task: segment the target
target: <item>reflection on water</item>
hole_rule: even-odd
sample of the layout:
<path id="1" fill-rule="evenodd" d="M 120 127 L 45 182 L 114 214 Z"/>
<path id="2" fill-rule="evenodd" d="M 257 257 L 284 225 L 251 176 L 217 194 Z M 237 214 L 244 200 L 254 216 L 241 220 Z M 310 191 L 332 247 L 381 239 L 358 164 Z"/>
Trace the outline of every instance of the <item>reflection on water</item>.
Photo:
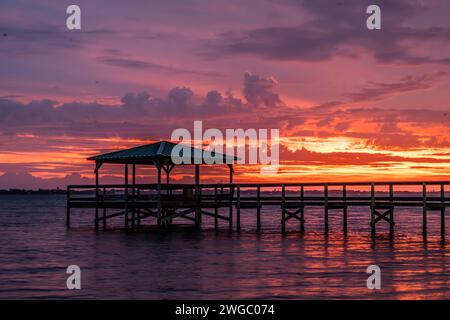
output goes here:
<path id="1" fill-rule="evenodd" d="M 421 235 L 421 210 L 401 209 L 396 211 L 396 235 L 390 239 L 387 225 L 380 224 L 375 242 L 370 237 L 368 208 L 350 208 L 349 213 L 349 232 L 347 236 L 342 235 L 341 211 L 330 211 L 330 232 L 327 238 L 323 233 L 322 214 L 321 209 L 306 209 L 306 231 L 303 235 L 298 232 L 298 225 L 291 219 L 286 236 L 280 235 L 279 208 L 265 209 L 262 216 L 262 233 L 256 233 L 255 210 L 242 211 L 241 232 L 228 232 L 225 222 L 217 233 L 213 228 L 213 220 L 205 216 L 203 230 L 199 232 L 190 227 L 177 227 L 167 231 L 149 230 L 137 233 L 126 233 L 121 230 L 93 232 L 92 223 L 92 212 L 79 210 L 73 212 L 74 227 L 68 231 L 65 227 L 65 198 L 61 196 L 0 196 L 0 298 L 127 298 L 150 299 L 252 299 L 285 298 L 289 299 L 354 298 L 374 299 L 378 298 L 399 299 L 450 298 L 450 255 L 439 235 L 439 214 L 430 213 L 428 242 L 423 242 Z M 66 267 L 73 263 L 82 268 L 82 290 L 70 291 L 66 289 Z M 371 264 L 380 265 L 382 272 L 382 289 L 374 292 L 366 288 L 366 267 Z M 123 219 L 117 219 L 116 226 L 121 225 Z"/>

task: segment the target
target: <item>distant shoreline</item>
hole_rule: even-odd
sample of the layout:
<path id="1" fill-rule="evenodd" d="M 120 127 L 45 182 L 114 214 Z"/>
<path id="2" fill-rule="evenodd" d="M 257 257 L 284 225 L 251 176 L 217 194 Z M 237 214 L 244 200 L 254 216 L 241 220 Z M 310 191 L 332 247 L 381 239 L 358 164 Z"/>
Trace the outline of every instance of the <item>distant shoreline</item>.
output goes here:
<path id="1" fill-rule="evenodd" d="M 66 194 L 66 190 L 60 189 L 42 189 L 36 190 L 16 189 L 9 189 L 7 190 L 0 190 L 0 195 L 48 195 L 53 194 L 60 195 L 64 195 Z"/>
<path id="2" fill-rule="evenodd" d="M 36 190 L 18 189 L 0 189 L 0 195 L 66 195 L 67 191 L 64 189 L 40 189 Z M 91 190 L 87 191 L 80 191 L 72 190 L 70 194 L 94 194 L 94 191 Z M 352 190 L 348 193 L 357 194 L 370 194 L 370 191 L 358 190 Z M 421 191 L 402 190 L 397 192 L 416 194 L 421 193 Z M 308 190 L 307 192 L 310 194 L 320 194 L 324 192 L 321 190 Z M 113 189 L 108 191 L 109 194 L 122 194 L 122 191 L 117 191 Z M 377 190 L 377 195 L 388 194 L 389 191 Z M 341 194 L 341 191 L 337 190 L 330 190 L 330 195 L 337 194 Z M 241 193 L 246 194 L 251 194 L 255 191 L 248 190 L 242 190 Z M 277 191 L 271 191 L 261 191 L 262 194 L 271 194 Z M 287 190 L 286 191 L 287 194 L 297 194 L 298 192 Z M 429 190 L 427 194 L 436 194 L 440 192 L 434 191 Z"/>

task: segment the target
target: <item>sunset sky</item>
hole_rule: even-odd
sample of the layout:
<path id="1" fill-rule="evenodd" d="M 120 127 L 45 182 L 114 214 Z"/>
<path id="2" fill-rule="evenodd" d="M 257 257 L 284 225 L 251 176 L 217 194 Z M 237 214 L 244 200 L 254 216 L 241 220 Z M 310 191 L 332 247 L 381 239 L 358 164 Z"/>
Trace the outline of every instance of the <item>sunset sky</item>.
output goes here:
<path id="1" fill-rule="evenodd" d="M 64 187 L 69 183 L 92 182 L 93 164 L 85 159 L 96 154 L 169 138 L 175 128 L 192 129 L 194 120 L 203 120 L 204 128 L 279 128 L 281 137 L 280 170 L 279 175 L 260 177 L 258 168 L 237 167 L 236 181 L 282 181 L 429 180 L 450 179 L 450 1 L 440 0 L 314 0 L 215 0 L 52 1 L 2 0 L 0 7 L 0 188 L 45 188 Z M 66 9 L 71 3 L 81 6 L 82 30 L 66 30 Z M 374 3 L 381 7 L 382 30 L 366 29 L 366 7 Z M 122 167 L 104 166 L 102 182 L 119 182 Z M 150 181 L 150 171 L 139 168 L 140 181 Z M 210 177 L 219 181 L 224 170 L 213 168 Z M 174 172 L 176 179 L 185 179 L 181 170 Z"/>

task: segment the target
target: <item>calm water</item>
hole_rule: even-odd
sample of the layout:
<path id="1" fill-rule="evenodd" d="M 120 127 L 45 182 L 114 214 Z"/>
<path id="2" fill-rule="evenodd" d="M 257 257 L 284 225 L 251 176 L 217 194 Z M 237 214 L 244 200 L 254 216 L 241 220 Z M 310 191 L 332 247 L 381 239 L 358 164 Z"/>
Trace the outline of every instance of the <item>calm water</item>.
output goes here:
<path id="1" fill-rule="evenodd" d="M 242 232 L 227 232 L 225 222 L 220 232 L 213 231 L 213 221 L 205 217 L 202 233 L 185 226 L 164 232 L 153 230 L 136 233 L 126 233 L 121 230 L 93 232 L 92 223 L 92 211 L 74 210 L 72 230 L 65 229 L 65 196 L 0 196 L 0 298 L 123 298 L 146 299 L 199 299 L 282 298 L 293 299 L 352 298 L 425 299 L 450 298 L 450 261 L 449 244 L 442 243 L 439 234 L 439 218 L 437 213 L 430 213 L 428 242 L 424 243 L 421 236 L 421 210 L 396 210 L 396 234 L 393 240 L 389 239 L 387 226 L 379 226 L 376 240 L 372 241 L 369 234 L 369 209 L 351 208 L 349 212 L 349 234 L 345 238 L 341 231 L 341 215 L 339 211 L 331 211 L 331 231 L 327 238 L 322 233 L 322 210 L 306 209 L 306 230 L 303 236 L 297 232 L 298 226 L 292 219 L 288 225 L 291 232 L 284 236 L 279 233 L 279 210 L 266 209 L 263 213 L 263 230 L 259 235 L 255 230 L 255 210 L 242 211 Z M 371 264 L 378 264 L 382 270 L 382 289 L 375 293 L 366 288 L 366 267 Z M 73 263 L 82 268 L 82 290 L 66 290 L 66 267 Z M 122 222 L 121 218 L 114 222 L 118 227 Z"/>

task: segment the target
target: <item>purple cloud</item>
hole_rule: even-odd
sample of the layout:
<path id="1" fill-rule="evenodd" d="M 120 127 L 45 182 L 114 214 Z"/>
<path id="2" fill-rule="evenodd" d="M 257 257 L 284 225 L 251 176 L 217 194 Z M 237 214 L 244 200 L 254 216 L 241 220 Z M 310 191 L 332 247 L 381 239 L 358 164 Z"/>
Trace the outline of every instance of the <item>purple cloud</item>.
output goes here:
<path id="1" fill-rule="evenodd" d="M 218 35 L 216 40 L 207 43 L 208 54 L 223 55 L 251 55 L 273 60 L 304 61 L 324 61 L 340 55 L 357 57 L 365 52 L 370 52 L 378 62 L 388 64 L 414 65 L 427 63 L 450 64 L 450 59 L 437 57 L 432 55 L 414 54 L 414 50 L 425 42 L 432 41 L 439 42 L 444 50 L 450 39 L 450 27 L 421 27 L 410 26 L 408 18 L 413 18 L 415 14 L 438 9 L 433 6 L 413 1 L 400 0 L 396 1 L 383 0 L 377 2 L 382 10 L 382 31 L 372 31 L 367 29 L 365 23 L 367 17 L 366 8 L 373 2 L 369 1 L 351 0 L 339 2 L 332 2 L 325 0 L 315 1 L 287 1 L 286 3 L 300 10 L 305 10 L 310 13 L 312 17 L 311 21 L 296 25 L 262 27 L 236 31 L 224 32 Z M 406 41 L 414 43 L 407 45 Z M 446 9 L 450 10 L 448 3 Z"/>

